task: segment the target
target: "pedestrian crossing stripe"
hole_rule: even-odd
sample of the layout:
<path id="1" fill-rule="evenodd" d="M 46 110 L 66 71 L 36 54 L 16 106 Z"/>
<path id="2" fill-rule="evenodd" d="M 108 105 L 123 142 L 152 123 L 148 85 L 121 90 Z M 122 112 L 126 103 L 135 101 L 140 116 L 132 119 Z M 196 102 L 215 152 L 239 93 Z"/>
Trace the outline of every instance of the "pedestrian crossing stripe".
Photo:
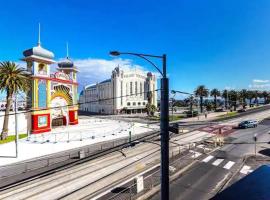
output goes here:
<path id="1" fill-rule="evenodd" d="M 247 174 L 253 172 L 253 171 L 250 166 L 245 165 L 241 168 L 240 173 L 245 174 Z M 229 161 L 222 167 L 225 169 L 230 170 L 235 164 L 235 162 L 233 161 Z M 215 160 L 211 163 L 211 164 L 215 166 L 219 166 L 224 160 L 225 159 L 217 159 Z M 201 161 L 202 162 L 207 163 L 214 158 L 214 156 L 210 155 L 208 156 Z"/>
<path id="2" fill-rule="evenodd" d="M 224 159 L 218 159 L 216 160 L 211 164 L 217 166 L 221 163 L 222 163 Z"/>
<path id="3" fill-rule="evenodd" d="M 206 163 L 212 159 L 213 158 L 215 157 L 211 155 L 209 155 L 209 156 L 202 160 L 202 161 Z"/>
<path id="4" fill-rule="evenodd" d="M 228 161 L 230 162 L 227 162 L 225 166 L 222 168 L 227 169 L 228 169 L 228 170 L 236 163 L 232 161 Z"/>

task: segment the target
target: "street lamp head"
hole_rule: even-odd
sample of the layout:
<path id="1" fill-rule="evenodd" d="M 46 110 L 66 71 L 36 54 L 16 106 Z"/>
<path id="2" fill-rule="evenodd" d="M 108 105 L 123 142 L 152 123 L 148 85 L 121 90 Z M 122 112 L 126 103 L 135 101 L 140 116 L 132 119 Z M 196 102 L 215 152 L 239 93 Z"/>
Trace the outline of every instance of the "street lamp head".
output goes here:
<path id="1" fill-rule="evenodd" d="M 113 56 L 119 56 L 120 54 L 120 52 L 116 51 L 110 51 L 110 55 Z"/>
<path id="2" fill-rule="evenodd" d="M 172 95 L 173 94 L 176 94 L 176 91 L 175 90 L 171 90 Z"/>

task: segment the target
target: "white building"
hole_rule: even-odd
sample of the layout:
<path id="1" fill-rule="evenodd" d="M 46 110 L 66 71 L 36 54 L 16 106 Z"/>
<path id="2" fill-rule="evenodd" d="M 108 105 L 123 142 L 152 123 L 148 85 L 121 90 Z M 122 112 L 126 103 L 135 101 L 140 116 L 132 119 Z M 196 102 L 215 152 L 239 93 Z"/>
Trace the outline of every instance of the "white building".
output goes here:
<path id="1" fill-rule="evenodd" d="M 80 110 L 95 113 L 109 114 L 130 113 L 137 113 L 144 112 L 146 107 L 147 103 L 157 106 L 157 81 L 155 75 L 150 72 L 146 72 L 141 70 L 136 69 L 123 69 L 116 67 L 112 72 L 111 78 L 106 80 L 99 83 L 86 86 L 82 92 L 81 92 L 79 100 L 80 104 Z"/>

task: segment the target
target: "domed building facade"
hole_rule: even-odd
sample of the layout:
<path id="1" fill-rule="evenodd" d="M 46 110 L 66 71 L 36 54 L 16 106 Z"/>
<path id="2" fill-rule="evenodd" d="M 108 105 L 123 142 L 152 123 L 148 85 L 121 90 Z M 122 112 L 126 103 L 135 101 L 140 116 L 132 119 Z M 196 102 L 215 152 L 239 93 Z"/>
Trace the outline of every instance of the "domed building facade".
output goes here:
<path id="1" fill-rule="evenodd" d="M 149 104 L 157 106 L 157 83 L 156 76 L 150 72 L 143 71 L 139 69 L 134 68 L 130 69 L 124 69 L 118 66 L 112 71 L 111 78 L 100 82 L 95 84 L 91 84 L 85 87 L 83 91 L 80 94 L 79 100 L 80 104 L 80 110 L 92 113 L 106 114 L 137 113 L 141 113 L 146 111 L 146 105 Z"/>
<path id="2" fill-rule="evenodd" d="M 38 45 L 23 52 L 24 58 L 21 59 L 27 63 L 27 70 L 32 76 L 32 87 L 30 91 L 27 95 L 27 107 L 31 109 L 31 117 L 28 130 L 33 134 L 43 133 L 50 131 L 53 127 L 63 125 L 73 125 L 78 124 L 78 113 L 77 90 L 78 86 L 77 77 L 77 68 L 67 55 L 66 59 L 58 63 L 58 67 L 55 73 L 51 73 L 52 64 L 57 63 L 53 60 L 55 55 L 50 51 L 42 47 L 40 41 L 40 36 L 39 38 Z"/>

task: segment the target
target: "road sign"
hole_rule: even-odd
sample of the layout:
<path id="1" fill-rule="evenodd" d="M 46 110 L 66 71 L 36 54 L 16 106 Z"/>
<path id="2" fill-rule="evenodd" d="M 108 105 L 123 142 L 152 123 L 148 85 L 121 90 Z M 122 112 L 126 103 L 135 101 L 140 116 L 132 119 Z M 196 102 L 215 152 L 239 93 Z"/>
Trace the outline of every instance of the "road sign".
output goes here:
<path id="1" fill-rule="evenodd" d="M 141 193 L 139 192 L 143 191 L 144 187 L 144 183 L 143 176 L 140 176 L 136 177 L 137 192 L 137 193 Z"/>

